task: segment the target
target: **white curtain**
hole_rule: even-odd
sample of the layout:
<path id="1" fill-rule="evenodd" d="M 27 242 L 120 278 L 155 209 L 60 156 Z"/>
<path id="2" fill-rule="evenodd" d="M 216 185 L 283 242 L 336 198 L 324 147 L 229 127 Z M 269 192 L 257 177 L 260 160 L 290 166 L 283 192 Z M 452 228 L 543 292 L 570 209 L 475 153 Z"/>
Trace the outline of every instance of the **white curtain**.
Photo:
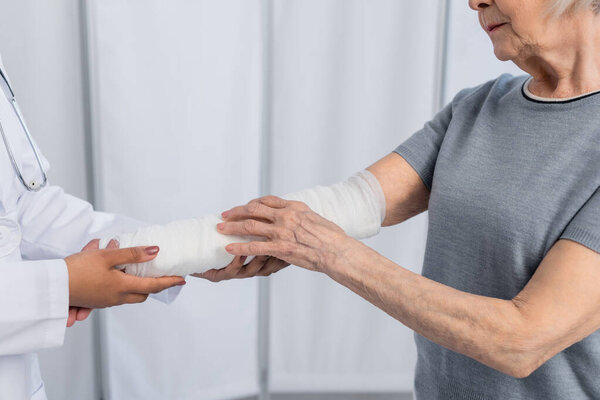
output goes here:
<path id="1" fill-rule="evenodd" d="M 257 196 L 260 100 L 260 8 L 255 0 L 170 0 L 139 0 L 135 1 L 103 0 L 90 2 L 93 19 L 92 41 L 95 67 L 94 86 L 101 203 L 104 208 L 152 222 L 160 222 L 218 212 Z M 170 307 L 151 300 L 140 306 L 115 308 L 106 313 L 104 378 L 108 383 L 105 389 L 108 399 L 222 399 L 257 393 L 256 343 L 257 339 L 257 280 L 234 281 L 217 285 L 190 277 L 180 297 Z"/>
<path id="2" fill-rule="evenodd" d="M 431 117 L 433 102 L 437 1 L 403 2 L 392 0 L 305 0 L 299 1 L 277 0 L 275 4 L 275 61 L 274 68 L 272 181 L 274 193 L 284 193 L 320 184 L 329 184 L 344 179 L 389 153 Z M 324 276 L 289 267 L 272 278 L 271 358 L 272 384 L 273 391 L 329 391 L 390 392 L 411 390 L 415 352 L 410 330 L 348 290 Z M 426 232 L 426 217 L 422 215 L 397 227 L 384 229 L 378 237 L 367 242 L 378 251 L 403 266 L 419 272 L 421 266 Z"/>

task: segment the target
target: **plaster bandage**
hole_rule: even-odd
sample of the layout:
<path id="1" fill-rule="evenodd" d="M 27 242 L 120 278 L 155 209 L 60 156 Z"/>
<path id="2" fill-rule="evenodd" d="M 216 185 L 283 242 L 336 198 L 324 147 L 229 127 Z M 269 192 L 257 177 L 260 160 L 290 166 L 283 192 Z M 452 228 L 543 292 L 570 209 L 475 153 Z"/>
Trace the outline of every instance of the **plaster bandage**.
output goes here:
<path id="1" fill-rule="evenodd" d="M 155 277 L 171 275 L 183 276 L 194 273 L 202 273 L 214 268 L 218 269 L 226 266 L 235 258 L 223 249 L 230 243 L 248 242 L 257 238 L 224 235 L 217 232 L 216 225 L 223 220 L 215 214 L 203 217 L 171 222 L 165 225 L 155 225 L 143 228 L 133 233 L 127 233 L 101 239 L 99 248 L 105 248 L 111 239 L 117 240 L 121 248 L 156 245 L 160 247 L 160 251 L 156 258 L 149 262 L 121 266 L 127 273 L 138 276 Z M 304 202 L 316 213 L 338 225 L 348 235 L 357 239 L 361 239 L 373 236 L 379 232 L 385 215 L 386 206 L 383 190 L 374 175 L 365 170 L 353 176 L 346 181 L 329 186 L 320 186 L 283 196 L 284 199 Z"/>

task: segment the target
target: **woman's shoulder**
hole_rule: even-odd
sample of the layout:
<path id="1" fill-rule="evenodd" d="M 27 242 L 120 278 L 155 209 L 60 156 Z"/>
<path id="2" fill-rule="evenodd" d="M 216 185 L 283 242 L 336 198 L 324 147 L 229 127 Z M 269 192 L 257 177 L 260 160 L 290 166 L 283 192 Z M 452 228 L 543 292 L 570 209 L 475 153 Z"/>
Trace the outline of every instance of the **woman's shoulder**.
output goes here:
<path id="1" fill-rule="evenodd" d="M 487 100 L 496 100 L 514 94 L 520 95 L 522 86 L 529 77 L 528 75 L 522 75 L 516 76 L 507 73 L 488 81 L 477 86 L 463 89 L 457 93 L 452 102 L 455 106 L 464 102 L 473 102 L 477 104 Z"/>

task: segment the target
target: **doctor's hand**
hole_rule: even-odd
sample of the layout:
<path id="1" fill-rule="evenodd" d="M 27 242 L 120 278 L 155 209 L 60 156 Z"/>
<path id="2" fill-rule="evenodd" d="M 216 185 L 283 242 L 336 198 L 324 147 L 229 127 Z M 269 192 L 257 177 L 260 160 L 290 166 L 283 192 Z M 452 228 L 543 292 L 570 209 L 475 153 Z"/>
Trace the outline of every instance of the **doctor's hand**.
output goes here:
<path id="1" fill-rule="evenodd" d="M 214 269 L 201 273 L 194 274 L 191 276 L 206 279 L 212 282 L 217 282 L 234 279 L 242 279 L 257 276 L 266 277 L 290 265 L 289 263 L 274 257 L 266 256 L 259 256 L 254 258 L 248 264 L 244 264 L 247 258 L 246 256 L 236 256 L 229 265 L 222 269 Z"/>
<path id="2" fill-rule="evenodd" d="M 151 261 L 158 254 L 159 248 L 155 246 L 150 247 L 137 247 L 121 249 L 115 248 L 110 248 L 98 250 L 87 250 L 70 256 L 65 259 L 67 265 L 69 278 L 69 298 L 70 306 L 88 308 L 104 308 L 123 304 L 140 303 L 146 300 L 149 294 L 157 293 L 174 286 L 184 284 L 185 280 L 181 277 L 142 278 L 127 274 L 115 268 L 119 265 Z"/>
<path id="3" fill-rule="evenodd" d="M 71 327 L 78 321 L 82 321 L 88 318 L 92 311 L 92 309 L 83 307 L 70 306 L 68 316 L 67 323 L 67 327 Z M 100 239 L 95 239 L 90 241 L 87 245 L 83 247 L 82 252 L 92 250 L 98 250 Z M 106 248 L 118 248 L 119 246 L 118 242 L 111 240 Z"/>
<path id="4" fill-rule="evenodd" d="M 71 327 L 78 321 L 82 321 L 86 319 L 91 313 L 93 309 L 81 307 L 70 306 L 69 309 L 67 323 L 67 327 Z M 82 251 L 95 250 L 99 249 L 99 239 L 95 239 L 90 241 L 87 245 L 83 247 Z M 108 247 L 117 247 L 119 246 L 111 241 Z"/>

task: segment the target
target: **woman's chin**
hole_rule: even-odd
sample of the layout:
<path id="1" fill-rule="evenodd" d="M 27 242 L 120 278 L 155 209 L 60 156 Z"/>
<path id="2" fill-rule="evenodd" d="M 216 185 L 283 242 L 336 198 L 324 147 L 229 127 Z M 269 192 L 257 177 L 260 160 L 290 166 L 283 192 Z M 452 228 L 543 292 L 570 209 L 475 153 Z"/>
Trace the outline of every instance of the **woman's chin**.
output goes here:
<path id="1" fill-rule="evenodd" d="M 510 48 L 510 49 L 505 47 L 501 45 L 494 45 L 494 53 L 497 59 L 501 61 L 509 61 L 514 59 L 517 55 L 514 50 L 515 49 Z"/>

